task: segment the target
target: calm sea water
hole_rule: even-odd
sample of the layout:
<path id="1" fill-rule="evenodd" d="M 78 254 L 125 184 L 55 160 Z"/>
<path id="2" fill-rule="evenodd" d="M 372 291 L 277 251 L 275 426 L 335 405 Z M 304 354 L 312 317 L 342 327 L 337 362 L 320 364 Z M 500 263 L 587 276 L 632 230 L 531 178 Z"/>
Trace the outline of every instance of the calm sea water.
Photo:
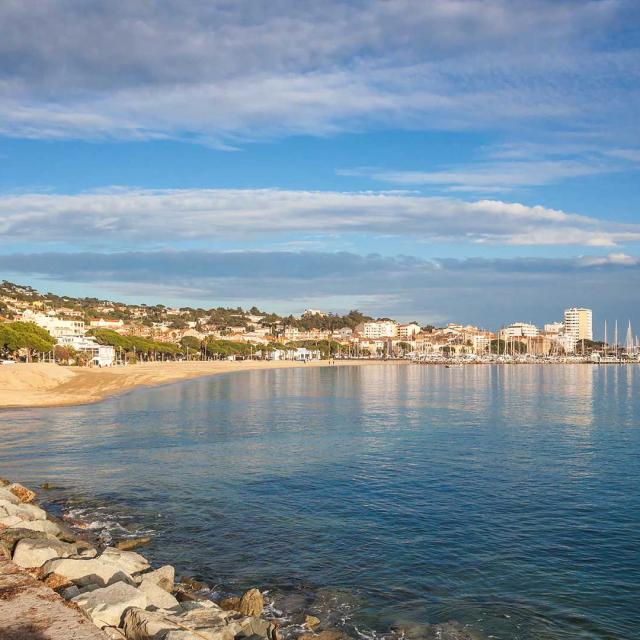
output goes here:
<path id="1" fill-rule="evenodd" d="M 47 480 L 65 487 L 49 496 L 54 503 L 77 497 L 93 519 L 122 524 L 131 531 L 154 530 L 154 543 L 143 552 L 156 562 L 175 564 L 179 570 L 230 590 L 256 585 L 270 590 L 280 608 L 318 610 L 353 631 L 385 633 L 392 625 L 457 620 L 489 637 L 521 639 L 637 638 L 640 627 L 640 370 L 632 366 L 484 366 L 450 369 L 412 364 L 248 372 L 141 390 L 88 407 L 0 412 L 0 474 L 34 486 Z"/>

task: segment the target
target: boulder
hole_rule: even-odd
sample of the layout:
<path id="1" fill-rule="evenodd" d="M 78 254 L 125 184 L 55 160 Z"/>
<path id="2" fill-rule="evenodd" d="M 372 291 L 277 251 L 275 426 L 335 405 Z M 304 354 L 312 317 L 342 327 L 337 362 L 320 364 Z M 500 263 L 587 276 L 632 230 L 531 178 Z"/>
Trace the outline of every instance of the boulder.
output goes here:
<path id="1" fill-rule="evenodd" d="M 77 605 L 97 626 L 120 626 L 122 616 L 126 609 L 133 607 L 143 608 L 147 606 L 147 599 L 145 594 L 129 584 L 121 582 L 76 596 L 70 601 Z"/>
<path id="2" fill-rule="evenodd" d="M 186 585 L 190 589 L 195 591 L 199 591 L 208 589 L 207 585 L 204 583 L 195 579 L 195 578 L 188 576 L 182 576 L 180 580 L 181 584 Z"/>
<path id="3" fill-rule="evenodd" d="M 170 565 L 165 565 L 155 570 L 139 574 L 133 577 L 138 581 L 142 582 L 146 581 L 155 584 L 166 591 L 170 593 L 172 592 L 174 587 L 175 571 L 174 567 Z"/>
<path id="4" fill-rule="evenodd" d="M 50 535 L 45 533 L 26 529 L 21 526 L 19 527 L 11 527 L 0 531 L 0 556 L 4 555 L 7 559 L 11 559 L 16 545 L 21 539 L 41 540 L 50 539 Z M 23 524 L 20 520 L 19 524 Z"/>
<path id="5" fill-rule="evenodd" d="M 306 615 L 305 617 L 304 624 L 309 628 L 313 628 L 319 625 L 321 621 L 320 620 L 320 619 L 312 615 Z"/>
<path id="6" fill-rule="evenodd" d="M 230 611 L 238 611 L 240 603 L 240 596 L 231 596 L 220 600 L 219 605 L 223 610 Z"/>
<path id="7" fill-rule="evenodd" d="M 1 528 L 9 528 L 18 526 L 22 523 L 22 519 L 16 516 L 12 516 L 2 515 L 3 512 L 0 508 L 0 522 Z"/>
<path id="8" fill-rule="evenodd" d="M 50 521 L 46 520 L 32 520 L 30 521 L 25 521 L 21 524 L 21 528 L 46 533 L 56 537 L 61 533 L 60 527 L 56 524 Z"/>
<path id="9" fill-rule="evenodd" d="M 17 505 L 21 503 L 20 499 L 8 490 L 6 488 L 0 487 L 0 500 L 4 500 L 12 503 Z"/>
<path id="10" fill-rule="evenodd" d="M 179 615 L 178 619 L 181 624 L 191 629 L 198 629 L 202 628 L 211 629 L 221 626 L 233 626 L 235 630 L 233 636 L 237 635 L 242 629 L 242 625 L 238 621 L 233 614 L 222 610 L 214 604 L 214 607 L 201 607 L 193 608 Z"/>
<path id="11" fill-rule="evenodd" d="M 104 587 L 120 581 L 130 584 L 134 584 L 132 577 L 118 566 L 110 562 L 106 562 L 99 557 L 90 559 L 78 558 L 57 559 L 46 562 L 42 569 L 44 575 L 54 572 L 65 577 L 78 586 L 85 586 L 95 584 Z"/>
<path id="12" fill-rule="evenodd" d="M 79 593 L 78 587 L 73 586 L 69 579 L 64 576 L 55 573 L 51 573 L 44 578 L 43 583 L 50 588 L 57 591 L 65 588 L 69 588 L 73 587 Z M 77 595 L 77 592 L 72 595 Z"/>
<path id="13" fill-rule="evenodd" d="M 177 619 L 173 618 L 165 612 L 161 611 L 149 611 L 139 608 L 129 608 L 124 615 L 122 626 L 125 635 L 128 640 L 149 640 L 164 637 L 163 634 L 173 629 L 180 629 Z"/>
<path id="14" fill-rule="evenodd" d="M 77 550 L 76 546 L 56 540 L 44 540 L 22 539 L 16 544 L 12 559 L 14 563 L 23 568 L 35 568 L 40 567 L 49 560 L 55 558 L 65 558 L 75 554 Z"/>
<path id="15" fill-rule="evenodd" d="M 4 511 L 7 516 L 16 516 L 23 520 L 46 520 L 46 515 L 45 511 L 34 505 L 20 503 L 16 505 L 6 500 L 0 500 L 0 511 Z"/>
<path id="16" fill-rule="evenodd" d="M 249 590 L 243 594 L 238 605 L 238 611 L 246 616 L 261 616 L 264 606 L 264 599 L 260 591 L 254 588 Z"/>
<path id="17" fill-rule="evenodd" d="M 36 497 L 36 493 L 29 489 L 18 483 L 14 483 L 9 485 L 8 485 L 7 489 L 17 497 L 24 503 L 30 503 L 34 501 Z"/>
<path id="18" fill-rule="evenodd" d="M 60 595 L 66 600 L 69 600 L 79 595 L 80 595 L 80 590 L 77 586 L 73 585 L 60 591 Z M 54 575 L 56 574 L 51 574 Z"/>
<path id="19" fill-rule="evenodd" d="M 141 537 L 123 540 L 119 541 L 116 545 L 117 549 L 126 551 L 131 550 L 150 543 L 153 538 L 146 536 L 145 537 Z"/>
<path id="20" fill-rule="evenodd" d="M 247 617 L 240 620 L 240 622 L 242 629 L 238 636 L 240 638 L 262 638 L 267 640 L 271 640 L 276 636 L 277 624 L 272 621 L 265 620 L 259 617 Z"/>
<path id="21" fill-rule="evenodd" d="M 119 567 L 126 573 L 130 575 L 144 571 L 150 567 L 149 562 L 141 555 L 131 551 L 124 551 L 111 547 L 107 547 L 98 558 L 102 561 L 109 563 Z"/>
<path id="22" fill-rule="evenodd" d="M 143 580 L 137 588 L 147 596 L 148 605 L 155 607 L 157 609 L 172 609 L 180 606 L 178 600 L 172 595 L 156 584 L 147 580 Z"/>

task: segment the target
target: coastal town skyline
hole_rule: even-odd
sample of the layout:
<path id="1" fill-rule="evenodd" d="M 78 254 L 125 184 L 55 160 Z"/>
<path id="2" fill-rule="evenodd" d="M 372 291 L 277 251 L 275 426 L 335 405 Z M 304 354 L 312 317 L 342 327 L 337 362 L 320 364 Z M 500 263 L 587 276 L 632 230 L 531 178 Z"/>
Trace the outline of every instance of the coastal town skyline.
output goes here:
<path id="1" fill-rule="evenodd" d="M 349 358 L 374 357 L 400 357 L 416 360 L 449 357 L 473 359 L 506 356 L 557 358 L 588 355 L 590 360 L 624 357 L 636 360 L 640 355 L 640 340 L 633 330 L 631 319 L 626 324 L 616 319 L 608 325 L 605 318 L 602 335 L 594 327 L 593 310 L 582 307 L 565 308 L 560 319 L 556 316 L 539 327 L 530 322 L 508 321 L 495 328 L 476 326 L 467 322 L 449 322 L 442 326 L 424 325 L 416 321 L 404 323 L 390 317 L 377 318 L 357 310 L 341 315 L 310 307 L 297 315 L 281 316 L 254 306 L 248 309 L 215 307 L 208 308 L 174 307 L 163 305 L 129 304 L 119 301 L 72 297 L 38 292 L 30 287 L 4 281 L 0 285 L 0 349 L 5 356 L 68 359 L 84 352 L 93 355 L 93 364 L 106 367 L 122 360 L 124 347 L 132 351 L 129 356 L 144 352 L 152 359 L 168 357 L 188 360 L 189 356 L 206 359 L 208 354 L 218 357 L 274 359 L 319 359 L 336 355 Z M 20 351 L 21 340 L 17 335 L 35 325 L 45 332 L 42 336 L 48 344 Z"/>

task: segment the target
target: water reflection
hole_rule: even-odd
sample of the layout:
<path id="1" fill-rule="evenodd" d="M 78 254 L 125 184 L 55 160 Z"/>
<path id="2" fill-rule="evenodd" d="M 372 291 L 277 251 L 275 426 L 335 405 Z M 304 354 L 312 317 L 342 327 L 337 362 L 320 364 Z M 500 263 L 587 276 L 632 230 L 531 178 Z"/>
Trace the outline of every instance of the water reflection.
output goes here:
<path id="1" fill-rule="evenodd" d="M 157 537 L 149 551 L 156 561 L 176 563 L 180 569 L 229 586 L 269 585 L 285 594 L 293 590 L 329 587 L 355 594 L 358 606 L 342 601 L 360 627 L 382 630 L 399 621 L 434 622 L 455 618 L 501 638 L 625 638 L 640 623 L 633 593 L 640 582 L 640 484 L 637 367 L 549 366 L 484 366 L 450 369 L 415 365 L 298 369 L 251 372 L 142 390 L 87 407 L 0 412 L 0 474 L 32 484 L 55 481 L 120 513 L 133 512 L 141 527 L 155 528 Z"/>

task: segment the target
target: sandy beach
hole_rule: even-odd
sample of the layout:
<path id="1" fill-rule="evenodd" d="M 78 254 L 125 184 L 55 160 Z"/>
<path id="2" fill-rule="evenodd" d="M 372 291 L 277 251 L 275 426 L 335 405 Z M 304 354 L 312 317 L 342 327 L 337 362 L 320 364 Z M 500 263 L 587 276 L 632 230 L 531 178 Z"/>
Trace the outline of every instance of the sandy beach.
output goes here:
<path id="1" fill-rule="evenodd" d="M 240 371 L 282 368 L 379 364 L 380 360 L 339 361 L 334 364 L 323 361 L 306 363 L 287 361 L 278 362 L 262 361 L 161 362 L 148 363 L 109 368 L 86 368 L 68 367 L 51 364 L 18 364 L 0 367 L 0 408 L 63 406 L 96 402 L 110 396 L 143 386 L 154 386 L 193 378 Z"/>

